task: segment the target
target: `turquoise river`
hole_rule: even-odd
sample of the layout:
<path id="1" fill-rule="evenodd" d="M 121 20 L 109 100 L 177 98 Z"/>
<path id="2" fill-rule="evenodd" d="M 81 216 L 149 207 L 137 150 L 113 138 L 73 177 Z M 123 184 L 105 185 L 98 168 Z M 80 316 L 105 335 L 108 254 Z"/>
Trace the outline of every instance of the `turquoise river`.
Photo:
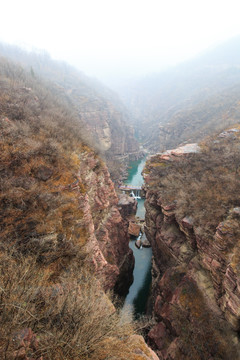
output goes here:
<path id="1" fill-rule="evenodd" d="M 151 266 L 152 248 L 144 248 L 138 249 L 135 245 L 135 240 L 130 240 L 130 247 L 133 251 L 135 259 L 135 266 L 133 276 L 134 276 L 134 280 L 129 290 L 129 292 L 125 300 L 124 307 L 129 306 L 136 317 L 146 312 L 146 309 L 149 292 L 151 281 Z M 146 158 L 136 161 L 132 161 L 129 165 L 128 177 L 125 183 L 137 186 L 141 186 L 143 183 L 143 179 L 141 173 L 145 164 Z M 138 205 L 137 216 L 143 219 L 145 216 L 144 199 L 138 199 Z"/>

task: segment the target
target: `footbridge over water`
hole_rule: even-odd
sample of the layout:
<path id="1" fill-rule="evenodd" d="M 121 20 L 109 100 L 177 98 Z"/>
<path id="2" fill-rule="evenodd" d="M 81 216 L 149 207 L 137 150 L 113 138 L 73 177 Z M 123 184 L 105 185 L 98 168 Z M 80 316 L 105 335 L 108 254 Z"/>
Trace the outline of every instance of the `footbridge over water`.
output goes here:
<path id="1" fill-rule="evenodd" d="M 131 196 L 135 197 L 136 198 L 144 198 L 145 196 L 145 194 L 141 186 L 127 185 L 122 185 L 118 187 L 120 188 L 119 189 Z"/>

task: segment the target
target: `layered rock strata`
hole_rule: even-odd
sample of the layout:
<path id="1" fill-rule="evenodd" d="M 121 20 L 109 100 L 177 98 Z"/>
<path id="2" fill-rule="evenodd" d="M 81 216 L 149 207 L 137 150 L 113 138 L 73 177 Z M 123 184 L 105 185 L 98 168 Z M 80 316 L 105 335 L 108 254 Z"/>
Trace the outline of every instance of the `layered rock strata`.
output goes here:
<path id="1" fill-rule="evenodd" d="M 176 150 L 170 151 L 150 157 L 144 170 L 146 197 L 146 222 L 145 231 L 153 250 L 153 266 L 152 270 L 153 280 L 152 301 L 153 313 L 158 323 L 148 333 L 149 343 L 157 352 L 160 359 L 198 359 L 201 351 L 203 359 L 226 359 L 239 359 L 239 345 L 235 349 L 233 353 L 226 354 L 224 349 L 236 346 L 240 329 L 240 292 L 239 243 L 240 211 L 238 207 L 231 209 L 225 220 L 219 223 L 212 238 L 206 237 L 194 226 L 194 219 L 190 214 L 180 219 L 176 211 L 177 198 L 167 203 L 163 196 L 164 190 L 160 192 L 161 182 L 164 177 L 166 168 L 170 169 L 172 163 L 176 161 L 184 163 L 193 154 L 199 152 L 200 148 L 195 145 L 187 146 Z"/>
<path id="2" fill-rule="evenodd" d="M 128 211 L 132 211 L 131 205 L 134 209 L 135 203 L 129 204 L 129 210 L 123 212 L 123 204 L 121 208 L 122 216 L 119 210 L 119 201 L 108 171 L 106 167 L 99 158 L 90 153 L 80 154 L 80 164 L 79 175 L 87 191 L 84 196 L 83 207 L 84 218 L 85 224 L 88 224 L 89 239 L 87 245 L 87 250 L 91 255 L 95 270 L 101 280 L 105 290 L 111 289 L 116 285 L 117 287 L 128 286 L 131 284 L 117 284 L 120 278 L 131 279 L 131 276 L 134 264 L 134 260 L 132 251 L 129 247 L 128 220 Z"/>

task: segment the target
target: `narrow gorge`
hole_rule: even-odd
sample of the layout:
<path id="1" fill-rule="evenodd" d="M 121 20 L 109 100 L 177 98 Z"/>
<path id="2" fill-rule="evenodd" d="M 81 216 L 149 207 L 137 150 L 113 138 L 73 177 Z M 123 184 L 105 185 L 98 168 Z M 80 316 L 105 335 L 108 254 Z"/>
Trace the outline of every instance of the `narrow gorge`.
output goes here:
<path id="1" fill-rule="evenodd" d="M 29 360 L 77 359 L 102 360 L 107 359 L 156 360 L 157 356 L 147 345 L 143 338 L 136 330 L 136 325 L 129 316 L 120 314 L 120 309 L 114 305 L 113 289 L 119 293 L 125 293 L 132 281 L 132 274 L 134 263 L 133 251 L 129 248 L 128 219 L 136 203 L 119 206 L 119 200 L 107 167 L 101 156 L 108 156 L 104 151 L 99 155 L 92 145 L 92 138 L 88 137 L 82 116 L 78 109 L 58 84 L 34 77 L 28 71 L 4 58 L 0 58 L 0 98 L 1 196 L 0 291 L 1 295 L 0 310 L 0 355 L 2 359 Z M 101 116 L 105 117 L 105 112 L 96 114 L 94 126 L 102 126 Z M 126 149 L 123 145 L 115 151 L 125 156 Z M 79 80 L 78 86 L 85 89 L 84 84 Z M 127 138 L 122 131 L 123 140 L 127 142 Z M 131 136 L 131 129 L 124 132 Z M 97 146 L 102 144 L 96 138 Z M 112 137 L 114 146 L 118 145 Z M 117 139 L 122 143 L 120 134 Z"/>
<path id="2" fill-rule="evenodd" d="M 130 306 L 131 311 L 135 314 L 136 318 L 137 317 L 142 314 L 146 314 L 148 297 L 150 291 L 151 279 L 151 263 L 152 251 L 150 247 L 145 247 L 140 244 L 136 247 L 136 242 L 140 240 L 141 242 L 145 236 L 144 231 L 144 223 L 145 217 L 144 198 L 138 198 L 137 201 L 137 210 L 136 214 L 137 220 L 140 224 L 140 232 L 134 235 L 139 235 L 131 238 L 129 245 L 133 252 L 135 259 L 135 263 L 133 275 L 133 283 L 130 288 L 124 303 L 124 307 Z M 142 160 L 134 161 L 129 163 L 129 173 L 128 177 L 125 182 L 125 184 L 133 186 L 142 186 L 143 184 L 142 171 L 146 161 L 145 156 Z"/>
<path id="3" fill-rule="evenodd" d="M 150 78 L 143 80 L 143 84 L 137 89 L 133 86 L 128 90 L 128 98 L 124 105 L 116 94 L 95 80 L 91 79 L 66 64 L 54 61 L 50 57 L 29 53 L 0 44 L 0 357 L 5 360 L 238 360 L 240 358 L 240 126 L 238 85 L 234 83 L 226 97 L 234 70 L 224 72 L 224 81 L 219 80 L 217 71 L 209 75 L 210 69 L 195 73 L 199 86 L 190 81 L 193 71 L 188 72 L 185 91 L 182 88 L 181 67 L 157 81 L 152 89 Z M 215 114 L 215 107 L 218 96 L 225 101 Z M 179 86 L 174 93 L 172 84 L 177 78 Z M 201 114 L 202 105 L 209 95 L 210 100 L 204 104 L 204 114 Z M 145 94 L 145 80 L 151 90 Z M 239 70 L 234 78 L 237 84 Z M 205 94 L 206 84 L 210 84 Z M 219 94 L 214 87 L 219 86 Z"/>

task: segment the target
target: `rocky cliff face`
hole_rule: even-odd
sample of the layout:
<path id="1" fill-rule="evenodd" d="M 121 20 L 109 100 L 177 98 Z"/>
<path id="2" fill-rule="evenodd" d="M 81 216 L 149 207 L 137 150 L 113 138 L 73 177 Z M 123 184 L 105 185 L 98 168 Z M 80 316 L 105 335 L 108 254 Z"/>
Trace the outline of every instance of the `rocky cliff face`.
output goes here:
<path id="1" fill-rule="evenodd" d="M 129 247 L 128 222 L 128 214 L 124 217 L 124 213 L 120 214 L 118 204 L 118 199 L 108 171 L 106 167 L 98 157 L 92 152 L 80 154 L 80 163 L 79 176 L 86 190 L 83 203 L 84 223 L 88 225 L 89 239 L 87 245 L 87 249 L 91 257 L 91 261 L 94 266 L 94 270 L 99 276 L 105 290 L 125 287 L 126 290 L 130 286 L 132 273 L 134 264 L 134 260 L 132 251 Z M 129 201 L 127 206 L 135 208 L 133 204 Z M 129 280 L 124 282 L 127 278 Z"/>
<path id="2" fill-rule="evenodd" d="M 206 173 L 203 167 L 204 148 L 193 144 L 162 154 L 158 154 L 148 159 L 144 172 L 146 195 L 146 234 L 151 243 L 153 250 L 153 293 L 152 300 L 153 312 L 157 320 L 157 324 L 148 334 L 150 344 L 157 352 L 160 359 L 239 359 L 239 335 L 240 303 L 239 282 L 240 276 L 238 263 L 239 255 L 239 245 L 240 209 L 232 197 L 221 222 L 216 209 L 213 213 L 219 222 L 213 231 L 206 234 L 201 227 L 208 226 L 207 221 L 211 223 L 211 214 L 207 215 L 203 225 L 198 218 L 201 214 L 191 211 L 191 199 L 198 198 L 197 179 L 190 179 L 191 166 L 197 158 L 196 165 L 201 160 L 202 172 Z M 183 214 L 180 209 L 185 192 L 190 193 L 190 199 L 184 210 Z M 208 165 L 211 165 L 211 156 L 208 152 Z M 229 176 L 229 182 L 234 186 L 234 179 Z M 218 180 L 213 184 L 220 191 Z M 201 179 L 201 171 L 198 167 L 198 179 Z M 224 156 L 220 155 L 222 164 L 224 163 Z M 193 175 L 196 169 L 193 164 L 192 169 Z M 167 188 L 173 187 L 169 194 Z M 196 193 L 191 193 L 194 187 Z M 208 202 L 214 202 L 209 197 Z M 209 188 L 211 183 L 207 182 Z"/>
<path id="3" fill-rule="evenodd" d="M 104 98 L 101 94 L 96 94 L 92 97 L 84 96 L 77 88 L 72 90 L 68 91 L 69 98 L 73 101 L 78 108 L 80 117 L 84 123 L 87 130 L 101 150 L 102 151 L 115 156 L 118 156 L 126 154 L 136 153 L 140 150 L 138 144 L 134 136 L 134 131 L 132 127 L 127 124 L 128 118 L 127 114 L 119 109 L 109 100 Z"/>
<path id="4" fill-rule="evenodd" d="M 139 145 L 134 135 L 134 130 L 129 121 L 129 114 L 115 94 L 100 84 L 96 89 L 96 84 L 86 77 L 82 78 L 78 76 L 73 83 L 60 83 L 62 87 L 58 90 L 63 96 L 67 96 L 68 100 L 77 111 L 78 116 L 84 127 L 86 136 L 95 148 L 96 148 L 105 156 L 111 176 L 114 180 L 118 180 L 120 176 L 124 173 L 129 161 L 137 159 L 142 155 L 139 149 Z"/>
<path id="5" fill-rule="evenodd" d="M 57 168 L 51 163 L 54 152 L 61 149 L 47 148 L 48 154 L 47 158 L 39 142 L 40 147 L 38 154 L 32 150 L 32 146 L 36 140 L 32 139 L 30 145 L 27 138 L 22 142 L 18 141 L 18 146 L 22 148 L 22 160 L 13 164 L 18 156 L 18 152 L 12 153 L 12 160 L 8 157 L 13 148 L 9 143 L 19 129 L 11 118 L 1 118 L 2 136 L 2 146 L 5 150 L 3 157 L 5 162 L 9 161 L 9 166 L 1 169 L 3 178 L 2 207 L 2 240 L 9 238 L 16 239 L 22 251 L 30 251 L 33 246 L 41 253 L 45 260 L 51 263 L 50 256 L 56 249 L 60 242 L 75 246 L 85 246 L 95 271 L 102 283 L 105 290 L 113 288 L 123 267 L 127 274 L 131 273 L 134 262 L 132 252 L 128 247 L 129 238 L 127 230 L 129 222 L 121 216 L 118 209 L 118 199 L 106 165 L 97 157 L 93 150 L 85 146 L 81 146 L 66 157 L 56 160 Z M 24 161 L 28 156 L 28 164 Z M 44 243 L 46 246 L 48 250 L 44 249 Z M 68 161 L 67 166 L 63 161 Z M 12 206 L 7 205 L 12 202 Z M 24 205 L 28 202 L 28 206 Z"/>
<path id="6" fill-rule="evenodd" d="M 25 100 L 35 105 L 37 101 L 37 108 L 28 109 L 28 114 L 20 123 L 16 121 L 13 109 L 14 103 L 10 104 L 5 98 L 7 91 L 3 96 L 2 106 L 9 117 L 2 115 L 1 119 L 2 175 L 2 195 L 1 199 L 2 207 L 2 240 L 9 238 L 17 241 L 22 252 L 29 251 L 33 247 L 45 255 L 40 255 L 51 263 L 50 254 L 55 251 L 60 242 L 75 246 L 86 246 L 94 264 L 96 273 L 100 276 L 105 289 L 113 288 L 116 282 L 122 266 L 128 261 L 130 270 L 133 265 L 133 258 L 132 253 L 128 246 L 127 220 L 123 220 L 118 210 L 118 199 L 106 165 L 99 159 L 92 149 L 81 143 L 77 143 L 72 139 L 74 148 L 64 151 L 63 144 L 52 138 L 49 121 L 45 127 L 39 120 L 40 133 L 34 129 L 40 106 L 42 101 L 33 89 L 22 89 L 17 86 L 15 90 L 18 97 L 24 96 Z M 22 104 L 18 102 L 17 111 L 23 111 Z M 27 116 L 32 117 L 33 123 L 29 122 Z M 32 133 L 31 140 L 28 133 Z M 67 126 L 64 131 L 69 131 Z"/>

